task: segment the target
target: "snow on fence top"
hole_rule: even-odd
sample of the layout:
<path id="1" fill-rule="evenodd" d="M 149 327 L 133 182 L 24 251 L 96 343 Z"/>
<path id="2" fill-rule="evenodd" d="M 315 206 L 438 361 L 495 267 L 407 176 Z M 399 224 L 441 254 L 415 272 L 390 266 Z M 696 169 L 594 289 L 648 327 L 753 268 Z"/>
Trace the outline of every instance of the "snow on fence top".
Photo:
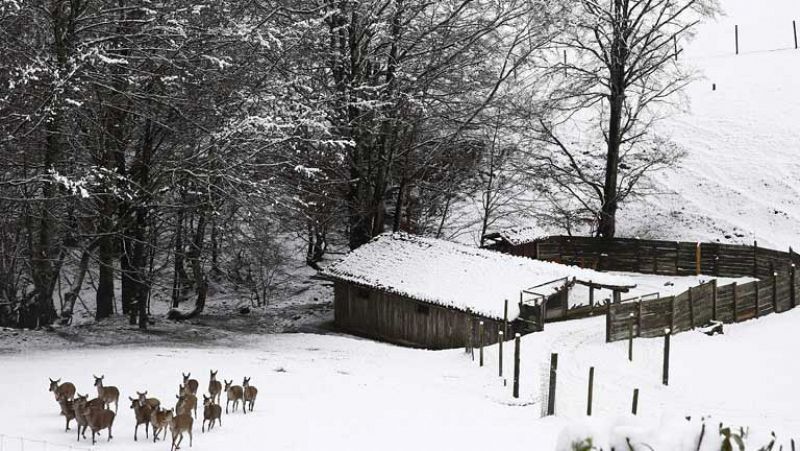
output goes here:
<path id="1" fill-rule="evenodd" d="M 542 234 L 540 228 L 533 226 L 519 226 L 506 229 L 487 235 L 487 238 L 494 239 L 500 239 L 513 246 L 517 246 L 535 241 L 536 241 L 547 236 Z"/>
<path id="2" fill-rule="evenodd" d="M 430 303 L 472 312 L 492 318 L 503 319 L 504 300 L 509 299 L 509 321 L 520 315 L 517 303 L 521 290 L 566 277 L 612 285 L 632 285 L 631 281 L 625 278 L 576 267 L 513 256 L 442 240 L 411 235 L 403 233 L 387 233 L 377 237 L 370 242 L 349 253 L 346 257 L 328 266 L 324 272 L 327 276 L 391 292 Z"/>

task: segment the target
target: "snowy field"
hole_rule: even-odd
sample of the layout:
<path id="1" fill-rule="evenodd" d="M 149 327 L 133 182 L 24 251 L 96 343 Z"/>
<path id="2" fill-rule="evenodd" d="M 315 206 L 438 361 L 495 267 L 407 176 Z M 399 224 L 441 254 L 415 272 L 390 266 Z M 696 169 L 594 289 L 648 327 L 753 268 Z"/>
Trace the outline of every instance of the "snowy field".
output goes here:
<path id="1" fill-rule="evenodd" d="M 191 371 L 205 391 L 209 369 L 220 369 L 220 376 L 238 382 L 247 375 L 260 390 L 254 415 L 223 415 L 223 426 L 203 435 L 196 426 L 193 449 L 362 450 L 458 449 L 471 450 L 517 447 L 526 442 L 525 449 L 551 449 L 573 430 L 614 441 L 614 434 L 629 434 L 659 449 L 685 449 L 668 440 L 678 440 L 676 430 L 699 426 L 682 418 L 712 416 L 707 425 L 714 428 L 718 422 L 752 427 L 752 443 L 765 444 L 768 432 L 774 430 L 779 438 L 800 437 L 800 419 L 796 405 L 800 395 L 800 360 L 794 358 L 800 337 L 800 310 L 726 327 L 726 335 L 710 337 L 695 332 L 673 336 L 670 387 L 661 386 L 661 339 L 636 340 L 633 363 L 628 363 L 626 342 L 603 343 L 603 317 L 548 325 L 545 333 L 532 334 L 522 339 L 521 398 L 515 401 L 497 374 L 496 346 L 486 350 L 486 366 L 481 368 L 460 350 L 432 352 L 408 349 L 346 337 L 299 334 L 286 334 L 255 338 L 239 348 L 184 349 L 107 347 L 60 352 L 40 351 L 2 355 L 1 385 L 4 389 L 4 405 L 18 407 L 0 409 L 0 433 L 51 442 L 47 449 L 76 445 L 74 431 L 64 432 L 58 407 L 47 389 L 49 376 L 75 382 L 79 393 L 92 392 L 92 374 L 102 374 L 126 396 L 146 389 L 171 407 L 183 371 Z M 167 449 L 165 442 L 133 441 L 133 413 L 125 403 L 121 403 L 112 441 L 100 440 L 94 449 Z M 557 417 L 541 419 L 541 387 L 550 352 L 559 352 Z M 595 422 L 585 421 L 588 366 L 595 366 Z M 641 389 L 638 418 L 628 416 L 633 388 Z M 506 343 L 506 375 L 512 374 L 511 343 Z M 3 451 L 20 450 L 18 441 L 7 439 Z M 28 442 L 25 451 L 45 449 Z"/>
<path id="2" fill-rule="evenodd" d="M 657 174 L 657 181 L 665 194 L 626 206 L 620 224 L 624 224 L 623 235 L 646 235 L 677 240 L 681 239 L 747 243 L 757 239 L 761 245 L 783 250 L 800 245 L 800 130 L 796 125 L 800 112 L 800 83 L 796 80 L 800 69 L 800 50 L 793 49 L 792 20 L 800 20 L 800 2 L 793 0 L 771 0 L 760 2 L 749 0 L 722 0 L 721 5 L 727 14 L 717 20 L 698 26 L 696 39 L 685 48 L 684 60 L 699 71 L 700 78 L 687 88 L 688 104 L 682 105 L 687 111 L 660 123 L 657 130 L 681 145 L 688 153 L 679 168 Z M 739 26 L 740 54 L 734 54 L 734 24 Z"/>

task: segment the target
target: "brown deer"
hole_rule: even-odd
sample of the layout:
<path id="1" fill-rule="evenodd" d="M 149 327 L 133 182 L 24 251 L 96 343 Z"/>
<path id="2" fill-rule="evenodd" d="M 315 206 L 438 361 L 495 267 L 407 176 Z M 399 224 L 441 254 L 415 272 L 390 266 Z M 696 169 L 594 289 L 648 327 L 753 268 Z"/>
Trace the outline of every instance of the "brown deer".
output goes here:
<path id="1" fill-rule="evenodd" d="M 251 378 L 244 377 L 242 386 L 243 388 L 243 407 L 246 411 L 249 402 L 249 409 L 252 413 L 253 409 L 254 403 L 256 399 L 258 391 L 256 387 L 250 385 Z"/>
<path id="2" fill-rule="evenodd" d="M 156 398 L 147 398 L 147 391 L 143 392 L 137 392 L 138 402 L 142 405 L 148 405 L 152 410 L 157 409 L 160 405 L 160 401 Z"/>
<path id="3" fill-rule="evenodd" d="M 172 418 L 174 414 L 172 410 L 164 410 L 160 408 L 152 411 L 150 419 L 150 423 L 154 432 L 154 437 L 153 442 L 155 443 L 158 437 L 158 434 L 162 431 L 164 432 L 163 437 L 166 437 L 166 431 Z"/>
<path id="4" fill-rule="evenodd" d="M 176 404 L 175 411 L 177 415 L 184 414 L 189 414 L 194 413 L 194 417 L 196 418 L 197 402 L 197 397 L 189 393 L 185 390 L 181 390 L 179 395 L 175 395 L 178 400 Z"/>
<path id="5" fill-rule="evenodd" d="M 228 415 L 228 407 L 231 402 L 233 402 L 233 406 L 232 411 L 236 412 L 237 406 L 241 400 L 243 405 L 243 390 L 241 386 L 235 385 L 237 386 L 232 385 L 233 380 L 230 381 L 224 380 L 225 385 L 225 389 L 227 396 L 226 407 L 225 411 Z M 246 413 L 245 409 L 242 410 Z"/>
<path id="6" fill-rule="evenodd" d="M 192 395 L 196 395 L 199 385 L 198 381 L 195 379 L 190 379 L 191 373 L 183 374 L 182 372 L 183 380 L 183 384 L 188 387 L 189 391 Z"/>
<path id="7" fill-rule="evenodd" d="M 216 398 L 216 403 L 220 404 L 220 400 L 222 388 L 220 381 L 217 381 L 216 378 L 218 371 L 210 371 L 210 379 L 208 389 L 209 393 L 212 398 Z"/>
<path id="8" fill-rule="evenodd" d="M 151 417 L 153 410 L 147 403 L 143 403 L 140 398 L 128 397 L 131 402 L 130 408 L 134 410 L 135 418 L 136 422 L 134 434 L 134 440 L 138 442 L 138 428 L 141 424 L 145 425 L 146 438 L 150 438 L 148 434 Z"/>
<path id="9" fill-rule="evenodd" d="M 85 434 L 88 423 L 84 414 L 89 408 L 88 394 L 82 396 L 78 394 L 73 403 L 74 415 L 77 425 L 77 441 L 80 441 L 81 435 L 86 440 L 86 436 Z"/>
<path id="10" fill-rule="evenodd" d="M 53 393 L 57 402 L 61 396 L 68 401 L 73 401 L 76 392 L 76 388 L 73 383 L 68 382 L 62 383 L 64 384 L 59 384 L 60 378 L 56 380 L 49 379 L 50 383 L 49 387 L 49 391 Z"/>
<path id="11" fill-rule="evenodd" d="M 61 410 L 61 415 L 65 416 L 66 422 L 65 432 L 70 430 L 69 424 L 71 420 L 75 418 L 74 404 L 74 400 L 69 400 L 64 396 L 59 396 L 58 400 Z"/>
<path id="12" fill-rule="evenodd" d="M 96 435 L 104 429 L 108 429 L 108 442 L 113 438 L 112 431 L 113 424 L 116 413 L 106 408 L 91 407 L 83 411 L 83 414 L 86 420 L 88 426 L 92 432 L 92 444 L 96 444 Z"/>
<path id="13" fill-rule="evenodd" d="M 90 409 L 102 409 L 106 406 L 100 398 L 95 398 L 91 400 L 88 400 L 88 394 L 82 396 L 77 394 L 73 402 L 74 417 L 78 426 L 77 429 L 77 441 L 80 441 L 81 436 L 86 440 L 86 430 L 88 426 L 88 422 L 85 415 Z"/>
<path id="14" fill-rule="evenodd" d="M 104 374 L 99 377 L 93 375 L 95 382 L 94 384 L 97 389 L 98 394 L 98 398 L 102 399 L 105 404 L 106 408 L 110 407 L 111 403 L 115 403 L 115 413 L 118 411 L 119 391 L 116 387 L 112 386 L 104 386 L 103 384 Z"/>
<path id="15" fill-rule="evenodd" d="M 172 444 L 171 451 L 178 450 L 183 438 L 183 433 L 188 433 L 191 448 L 192 444 L 192 432 L 193 418 L 187 414 L 179 414 L 171 418 L 169 425 L 172 436 Z"/>
<path id="16" fill-rule="evenodd" d="M 209 423 L 209 432 L 213 427 L 217 421 L 221 427 L 221 415 L 222 411 L 221 406 L 214 403 L 213 397 L 207 397 L 203 394 L 204 416 L 202 427 L 202 432 L 205 432 L 205 424 L 207 420 Z"/>

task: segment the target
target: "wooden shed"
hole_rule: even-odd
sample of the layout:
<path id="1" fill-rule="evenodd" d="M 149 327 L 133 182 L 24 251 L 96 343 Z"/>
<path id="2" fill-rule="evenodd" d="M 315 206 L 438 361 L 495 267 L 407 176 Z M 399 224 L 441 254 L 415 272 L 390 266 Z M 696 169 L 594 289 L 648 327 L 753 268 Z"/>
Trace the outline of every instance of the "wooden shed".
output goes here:
<path id="1" fill-rule="evenodd" d="M 358 335 L 403 345 L 435 349 L 460 347 L 465 345 L 471 336 L 474 344 L 478 339 L 478 323 L 483 321 L 484 344 L 495 343 L 501 329 L 507 334 L 532 332 L 542 326 L 536 305 L 523 303 L 521 293 L 529 287 L 539 286 L 544 298 L 561 296 L 559 290 L 568 288 L 564 283 L 547 284 L 567 279 L 577 268 L 512 256 L 447 241 L 399 233 L 381 235 L 326 268 L 323 274 L 335 282 L 335 325 L 341 330 Z"/>

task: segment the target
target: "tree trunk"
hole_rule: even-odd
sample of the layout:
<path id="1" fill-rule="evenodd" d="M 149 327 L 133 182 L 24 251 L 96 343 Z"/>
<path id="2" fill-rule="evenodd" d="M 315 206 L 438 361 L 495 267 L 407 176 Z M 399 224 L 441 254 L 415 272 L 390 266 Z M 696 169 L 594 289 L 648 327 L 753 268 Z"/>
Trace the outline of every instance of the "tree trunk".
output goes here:
<path id="1" fill-rule="evenodd" d="M 628 12 L 622 0 L 614 0 L 614 20 L 616 24 L 613 33 L 613 39 L 610 58 L 610 92 L 608 97 L 610 109 L 607 142 L 607 155 L 602 204 L 598 223 L 597 236 L 607 238 L 614 238 L 616 231 L 616 215 L 618 207 L 618 175 L 622 135 L 621 124 L 626 93 L 625 70 L 628 53 L 626 38 L 629 24 L 628 17 Z"/>
<path id="2" fill-rule="evenodd" d="M 114 260 L 114 245 L 111 230 L 110 219 L 103 218 L 100 222 L 105 225 L 101 227 L 99 242 L 99 276 L 96 297 L 96 320 L 101 320 L 109 317 L 113 314 L 114 304 L 114 272 L 113 268 Z"/>

